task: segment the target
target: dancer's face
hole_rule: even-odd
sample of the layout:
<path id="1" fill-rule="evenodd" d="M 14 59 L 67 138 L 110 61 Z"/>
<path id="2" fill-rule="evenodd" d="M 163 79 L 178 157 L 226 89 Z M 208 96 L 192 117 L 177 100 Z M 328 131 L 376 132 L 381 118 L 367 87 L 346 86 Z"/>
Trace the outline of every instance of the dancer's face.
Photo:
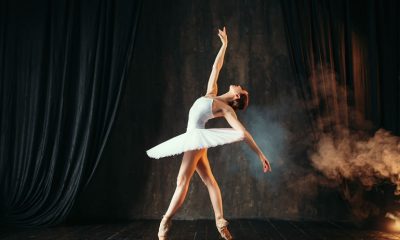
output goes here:
<path id="1" fill-rule="evenodd" d="M 242 90 L 241 86 L 237 85 L 230 85 L 230 89 L 229 89 L 232 93 L 237 94 L 238 94 L 242 93 L 243 89 Z"/>
<path id="2" fill-rule="evenodd" d="M 243 90 L 241 86 L 237 85 L 230 85 L 229 91 L 231 92 L 235 95 L 235 99 L 239 99 L 240 98 L 240 94 L 244 94 L 243 93 L 247 94 L 247 91 Z"/>

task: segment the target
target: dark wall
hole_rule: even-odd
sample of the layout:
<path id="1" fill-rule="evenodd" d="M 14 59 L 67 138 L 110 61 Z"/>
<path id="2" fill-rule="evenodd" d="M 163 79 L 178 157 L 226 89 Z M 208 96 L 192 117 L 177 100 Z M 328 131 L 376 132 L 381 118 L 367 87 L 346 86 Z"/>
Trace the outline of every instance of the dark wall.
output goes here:
<path id="1" fill-rule="evenodd" d="M 219 95 L 227 91 L 230 84 L 241 84 L 250 91 L 250 105 L 246 112 L 238 113 L 239 118 L 251 133 L 272 164 L 272 173 L 264 175 L 258 158 L 244 142 L 208 149 L 212 169 L 222 191 L 225 216 L 229 218 L 250 217 L 305 218 L 328 218 L 339 219 L 348 217 L 342 200 L 336 192 L 326 191 L 317 186 L 318 178 L 307 159 L 306 150 L 310 145 L 308 124 L 297 96 L 290 67 L 284 32 L 282 14 L 278 0 L 243 1 L 239 0 L 221 1 L 181 1 L 173 3 L 165 1 L 145 1 L 130 76 L 126 84 L 124 96 L 119 109 L 119 113 L 101 162 L 91 183 L 78 200 L 70 216 L 71 220 L 102 219 L 160 218 L 167 208 L 175 187 L 176 178 L 182 155 L 157 160 L 148 158 L 144 151 L 159 143 L 184 132 L 190 107 L 195 99 L 205 94 L 207 82 L 213 62 L 220 46 L 217 29 L 226 26 L 229 42 L 224 64 L 219 80 Z M 185 219 L 214 217 L 208 194 L 199 177 L 194 175 L 185 203 L 176 217 Z M 208 122 L 208 127 L 230 127 L 223 119 L 214 119 Z"/>

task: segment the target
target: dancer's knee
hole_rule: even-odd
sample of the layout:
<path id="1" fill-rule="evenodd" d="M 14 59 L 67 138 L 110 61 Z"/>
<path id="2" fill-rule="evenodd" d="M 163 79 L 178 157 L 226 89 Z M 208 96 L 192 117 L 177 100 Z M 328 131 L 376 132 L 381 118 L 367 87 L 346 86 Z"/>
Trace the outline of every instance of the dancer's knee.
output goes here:
<path id="1" fill-rule="evenodd" d="M 185 186 L 187 187 L 188 186 L 190 181 L 190 177 L 185 175 L 179 175 L 177 178 L 177 187 L 185 187 Z"/>
<path id="2" fill-rule="evenodd" d="M 206 178 L 202 178 L 203 183 L 207 186 L 205 187 L 213 187 L 218 186 L 218 185 L 214 177 L 204 177 Z"/>

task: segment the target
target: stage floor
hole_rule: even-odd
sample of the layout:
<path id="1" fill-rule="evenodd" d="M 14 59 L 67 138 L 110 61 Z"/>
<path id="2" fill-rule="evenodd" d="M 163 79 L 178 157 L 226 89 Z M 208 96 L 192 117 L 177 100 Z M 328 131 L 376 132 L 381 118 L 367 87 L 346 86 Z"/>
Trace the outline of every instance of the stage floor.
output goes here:
<path id="1" fill-rule="evenodd" d="M 261 220 L 230 220 L 229 228 L 235 239 L 250 240 L 259 240 L 263 239 L 274 240 L 315 240 L 319 239 L 330 240 L 344 240 L 353 239 L 360 240 L 364 239 L 389 240 L 400 240 L 400 234 L 391 233 L 374 230 L 364 230 L 347 223 L 339 222 L 305 221 L 290 221 L 273 219 Z M 10 229 L 1 229 L 0 234 L 0 239 L 50 239 L 64 240 L 81 239 L 126 240 L 146 239 L 151 240 L 156 239 L 159 221 L 157 220 L 137 220 L 124 223 L 100 224 L 60 225 L 56 227 L 37 229 L 26 229 L 22 230 Z M 210 240 L 218 239 L 218 233 L 212 220 L 198 220 L 192 221 L 174 220 L 171 232 L 171 240 Z"/>

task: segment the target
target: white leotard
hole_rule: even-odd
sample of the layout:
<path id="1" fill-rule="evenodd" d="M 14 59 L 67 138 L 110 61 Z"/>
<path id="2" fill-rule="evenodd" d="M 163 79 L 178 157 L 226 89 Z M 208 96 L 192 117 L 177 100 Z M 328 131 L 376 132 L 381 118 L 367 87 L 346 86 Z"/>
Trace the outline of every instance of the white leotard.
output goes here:
<path id="1" fill-rule="evenodd" d="M 206 97 L 202 96 L 195 101 L 189 111 L 189 115 L 188 120 L 187 127 L 186 131 L 196 128 L 203 129 L 205 128 L 205 125 L 208 120 L 214 118 L 214 116 L 212 112 L 212 107 L 213 99 L 211 98 Z"/>

